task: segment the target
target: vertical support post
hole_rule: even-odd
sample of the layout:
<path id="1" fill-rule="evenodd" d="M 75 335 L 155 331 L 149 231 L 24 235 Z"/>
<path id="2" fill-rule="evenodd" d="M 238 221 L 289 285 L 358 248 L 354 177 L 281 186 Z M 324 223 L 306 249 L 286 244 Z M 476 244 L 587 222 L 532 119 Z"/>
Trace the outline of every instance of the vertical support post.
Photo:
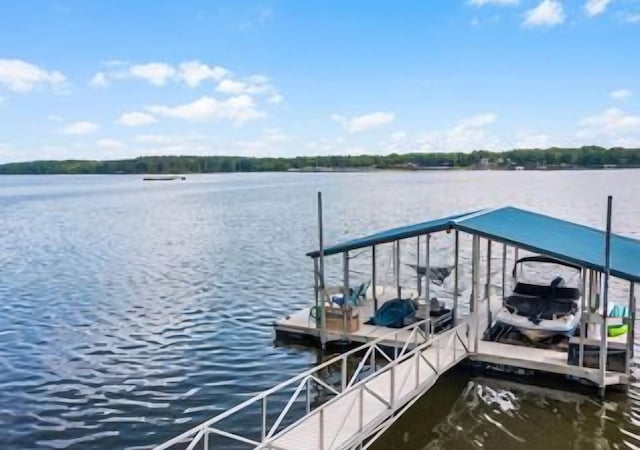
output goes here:
<path id="1" fill-rule="evenodd" d="M 582 368 L 584 361 L 584 344 L 586 329 L 588 321 L 586 319 L 589 313 L 585 314 L 586 297 L 587 293 L 586 288 L 587 269 L 583 268 L 581 272 L 582 278 L 582 286 L 580 312 L 581 310 L 580 329 L 579 358 L 578 366 Z"/>
<path id="2" fill-rule="evenodd" d="M 635 357 L 635 352 L 634 348 L 635 342 L 635 334 L 636 312 L 635 285 L 635 282 L 631 282 L 630 293 L 631 303 L 630 308 L 630 315 L 631 323 L 630 330 L 631 352 L 631 358 Z"/>
<path id="3" fill-rule="evenodd" d="M 475 315 L 474 319 L 475 323 L 474 342 L 474 352 L 477 352 L 478 347 L 479 327 L 479 321 L 478 300 L 480 288 L 479 272 L 480 252 L 480 237 L 474 234 L 472 244 L 472 296 L 471 303 L 472 301 L 471 309 Z"/>
<path id="4" fill-rule="evenodd" d="M 345 299 L 349 293 L 349 255 L 348 251 L 344 251 L 346 252 L 343 252 L 343 287 L 344 291 Z"/>
<path id="5" fill-rule="evenodd" d="M 351 318 L 351 313 L 350 306 L 347 302 L 347 300 L 350 296 L 349 281 L 349 255 L 347 250 L 343 254 L 343 295 L 342 316 L 342 332 L 346 334 L 348 329 L 347 325 Z"/>
<path id="6" fill-rule="evenodd" d="M 627 345 L 625 367 L 625 374 L 630 376 L 630 363 L 633 356 L 634 339 L 635 315 L 634 281 L 631 281 L 629 288 L 628 316 L 626 320 L 628 324 L 627 339 Z"/>
<path id="7" fill-rule="evenodd" d="M 425 265 L 425 297 L 428 307 L 430 304 L 429 302 L 430 298 L 430 277 L 431 273 L 430 266 L 430 241 L 431 237 L 429 233 L 426 236 Z"/>
<path id="8" fill-rule="evenodd" d="M 324 450 L 324 408 L 321 407 L 319 413 L 319 448 L 320 450 Z"/>
<path id="9" fill-rule="evenodd" d="M 395 361 L 393 362 L 395 363 L 391 363 L 390 376 L 390 399 L 389 403 L 390 403 L 392 409 L 395 402 L 395 366 L 396 368 Z"/>
<path id="10" fill-rule="evenodd" d="M 506 277 L 506 269 L 507 251 L 507 247 L 506 242 L 504 245 L 503 243 L 502 260 L 502 300 L 503 306 L 505 305 L 505 301 Z"/>
<path id="11" fill-rule="evenodd" d="M 341 362 L 341 392 L 344 392 L 348 383 L 347 378 L 348 374 L 347 373 L 347 358 L 345 357 L 344 356 Z"/>
<path id="12" fill-rule="evenodd" d="M 323 225 L 322 208 L 322 193 L 318 192 L 317 196 L 318 208 L 318 222 L 319 244 L 320 253 L 319 254 L 319 269 L 320 273 L 319 282 L 319 288 L 321 296 L 320 303 L 320 312 L 319 310 L 321 332 L 320 333 L 321 346 L 324 348 L 326 341 L 326 328 L 325 303 L 325 282 L 324 259 Z"/>
<path id="13" fill-rule="evenodd" d="M 266 437 L 267 433 L 267 396 L 263 397 L 262 406 L 262 426 L 261 435 L 262 441 L 264 441 Z"/>
<path id="14" fill-rule="evenodd" d="M 514 247 L 514 264 L 518 261 L 519 257 L 519 249 L 518 247 Z"/>
<path id="15" fill-rule="evenodd" d="M 600 366 L 601 386 L 604 393 L 605 385 L 605 380 L 607 356 L 607 340 L 608 330 L 607 326 L 608 306 L 609 276 L 610 278 L 610 250 L 611 236 L 612 202 L 612 196 L 608 196 L 607 201 L 607 215 L 606 224 L 605 247 L 605 263 L 604 284 L 602 296 L 603 301 L 602 303 L 603 309 L 601 334 L 602 334 L 600 346 Z"/>
<path id="16" fill-rule="evenodd" d="M 311 409 L 311 393 L 310 378 L 307 378 L 306 383 L 306 412 L 308 415 Z"/>
<path id="17" fill-rule="evenodd" d="M 359 406 L 359 414 L 358 427 L 358 431 L 361 432 L 363 428 L 363 402 L 364 388 L 360 386 L 359 391 L 359 396 L 358 400 Z"/>
<path id="18" fill-rule="evenodd" d="M 372 247 L 372 289 L 374 305 L 374 313 L 377 312 L 378 308 L 378 302 L 376 290 L 376 247 L 374 244 Z"/>
<path id="19" fill-rule="evenodd" d="M 209 448 L 209 429 L 206 429 L 204 435 L 204 440 L 203 447 L 204 445 L 204 450 L 208 450 Z"/>
<path id="20" fill-rule="evenodd" d="M 320 297 L 319 286 L 319 277 L 318 258 L 313 258 L 314 266 L 314 285 L 315 307 L 316 316 L 315 318 L 315 322 L 316 329 L 320 324 L 320 315 L 318 314 L 319 308 L 319 301 Z"/>
<path id="21" fill-rule="evenodd" d="M 421 297 L 422 291 L 422 278 L 419 272 L 420 262 L 420 236 L 417 236 L 416 251 L 416 267 L 417 289 L 418 297 Z"/>
<path id="22" fill-rule="evenodd" d="M 401 298 L 400 272 L 400 241 L 396 241 L 396 245 L 395 250 L 396 250 L 395 261 L 395 265 L 394 267 L 395 271 L 395 275 L 397 294 L 397 298 Z"/>
<path id="23" fill-rule="evenodd" d="M 454 278 L 453 307 L 453 311 L 452 316 L 453 326 L 457 325 L 458 298 L 459 294 L 458 290 L 459 286 L 459 231 L 455 229 L 455 242 L 454 249 L 455 253 L 454 260 L 454 271 L 455 269 Z"/>
<path id="24" fill-rule="evenodd" d="M 486 278 L 485 297 L 486 303 L 487 323 L 490 328 L 492 320 L 491 313 L 491 267 L 492 245 L 492 241 L 489 239 L 487 242 L 487 265 L 486 263 L 487 271 Z"/>

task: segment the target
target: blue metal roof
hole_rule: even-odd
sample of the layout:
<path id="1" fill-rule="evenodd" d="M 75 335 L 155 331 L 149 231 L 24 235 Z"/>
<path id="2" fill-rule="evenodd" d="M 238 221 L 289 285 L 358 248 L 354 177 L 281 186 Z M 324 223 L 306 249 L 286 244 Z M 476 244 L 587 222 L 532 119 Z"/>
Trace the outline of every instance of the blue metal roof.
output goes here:
<path id="1" fill-rule="evenodd" d="M 507 207 L 456 220 L 453 228 L 516 246 L 533 252 L 540 253 L 580 265 L 584 267 L 603 271 L 605 267 L 605 232 L 597 229 L 548 216 L 512 207 Z M 611 241 L 611 275 L 634 281 L 640 281 L 640 240 L 612 234 Z"/>
<path id="2" fill-rule="evenodd" d="M 324 252 L 325 256 L 341 253 L 352 250 L 395 241 L 399 240 L 423 235 L 444 230 L 451 226 L 453 220 L 463 217 L 468 216 L 473 213 L 465 213 L 450 216 L 422 223 L 399 227 L 383 231 L 359 238 L 356 238 L 333 246 L 325 247 Z M 307 256 L 318 257 L 320 253 L 318 249 L 307 254 Z"/>
<path id="3" fill-rule="evenodd" d="M 324 254 L 329 255 L 449 229 L 455 229 L 519 247 L 526 250 L 550 256 L 585 267 L 603 271 L 605 263 L 605 232 L 597 229 L 525 210 L 512 207 L 505 207 L 500 209 L 460 214 L 418 224 L 388 230 L 325 248 Z M 611 275 L 633 281 L 640 282 L 640 240 L 612 234 L 611 241 Z M 319 250 L 307 254 L 313 257 L 319 256 Z"/>

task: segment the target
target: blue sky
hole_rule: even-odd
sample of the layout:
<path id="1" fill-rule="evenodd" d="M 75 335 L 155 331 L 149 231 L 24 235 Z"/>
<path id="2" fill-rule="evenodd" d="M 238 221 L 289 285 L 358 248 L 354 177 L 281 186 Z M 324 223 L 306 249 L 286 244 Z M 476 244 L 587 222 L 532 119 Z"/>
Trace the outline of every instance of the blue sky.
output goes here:
<path id="1" fill-rule="evenodd" d="M 640 146 L 640 0 L 577 0 L 283 1 L 138 0 L 129 2 L 70 0 L 6 0 L 0 7 L 0 162 L 68 158 L 106 159 L 158 154 L 228 154 L 258 156 L 277 156 L 473 150 L 579 145 Z"/>

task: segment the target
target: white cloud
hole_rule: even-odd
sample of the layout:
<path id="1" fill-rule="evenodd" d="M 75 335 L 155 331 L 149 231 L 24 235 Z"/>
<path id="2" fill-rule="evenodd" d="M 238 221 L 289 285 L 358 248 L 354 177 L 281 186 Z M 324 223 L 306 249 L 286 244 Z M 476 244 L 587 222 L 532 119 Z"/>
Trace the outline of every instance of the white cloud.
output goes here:
<path id="1" fill-rule="evenodd" d="M 612 99 L 619 100 L 623 100 L 629 98 L 632 94 L 631 90 L 625 89 L 620 89 L 613 91 L 609 94 Z"/>
<path id="2" fill-rule="evenodd" d="M 68 124 L 59 131 L 63 134 L 72 135 L 84 135 L 91 134 L 95 132 L 99 129 L 99 125 L 95 123 L 86 121 L 80 121 Z"/>
<path id="3" fill-rule="evenodd" d="M 12 59 L 0 59 L 0 85 L 4 86 L 10 90 L 16 92 L 27 92 L 36 88 L 48 86 L 57 92 L 63 91 L 66 83 L 66 78 L 60 71 L 49 71 L 22 60 Z"/>
<path id="4" fill-rule="evenodd" d="M 640 132 L 640 116 L 626 114 L 619 109 L 615 108 L 610 108 L 597 115 L 587 117 L 581 120 L 580 125 L 585 128 L 581 133 L 585 136 L 592 134 L 603 133 L 610 134 L 624 132 Z"/>
<path id="5" fill-rule="evenodd" d="M 456 151 L 465 152 L 477 149 L 495 149 L 499 147 L 499 143 L 497 139 L 489 135 L 486 128 L 496 121 L 496 115 L 492 113 L 485 113 L 461 119 L 453 128 L 437 131 L 432 131 L 422 134 L 418 140 L 418 146 L 423 151 L 432 151 L 447 152 Z"/>
<path id="6" fill-rule="evenodd" d="M 587 0 L 584 6 L 586 13 L 590 16 L 595 16 L 603 13 L 606 9 L 611 0 Z"/>
<path id="7" fill-rule="evenodd" d="M 350 133 L 357 133 L 380 127 L 392 122 L 395 118 L 394 113 L 382 112 L 375 112 L 372 113 L 356 116 L 350 118 L 335 114 L 331 115 L 331 119 L 341 124 L 346 131 Z"/>
<path id="8" fill-rule="evenodd" d="M 558 25 L 564 22 L 565 18 L 562 4 L 558 1 L 552 0 L 544 0 L 537 6 L 529 10 L 525 14 L 525 19 L 523 23 L 526 26 L 553 26 Z"/>
<path id="9" fill-rule="evenodd" d="M 220 81 L 231 73 L 227 69 L 219 66 L 211 66 L 196 60 L 182 62 L 175 66 L 165 62 L 153 62 L 137 64 L 130 64 L 124 61 L 110 61 L 103 63 L 107 70 L 97 72 L 89 83 L 93 87 L 106 87 L 114 80 L 121 80 L 135 78 L 142 79 L 156 86 L 163 86 L 171 82 L 180 82 L 195 88 L 207 80 Z"/>
<path id="10" fill-rule="evenodd" d="M 245 78 L 241 80 L 227 78 L 220 81 L 216 89 L 219 92 L 229 95 L 238 95 L 242 94 L 257 95 L 263 95 L 267 96 L 267 101 L 271 103 L 279 103 L 284 99 L 275 88 L 268 77 L 260 74 L 256 74 Z"/>
<path id="11" fill-rule="evenodd" d="M 519 4 L 519 0 L 469 0 L 469 4 L 475 6 L 496 5 L 500 6 L 515 5 Z"/>
<path id="12" fill-rule="evenodd" d="M 107 87 L 109 84 L 109 80 L 107 75 L 103 72 L 97 72 L 91 80 L 90 79 L 89 85 L 93 87 Z"/>
<path id="13" fill-rule="evenodd" d="M 225 119 L 240 123 L 264 117 L 264 113 L 258 110 L 253 99 L 247 95 L 237 95 L 239 96 L 230 97 L 225 100 L 220 100 L 207 96 L 202 97 L 191 103 L 171 107 L 159 105 L 149 107 L 148 110 L 158 115 L 192 121 L 204 121 L 221 120 Z"/>
<path id="14" fill-rule="evenodd" d="M 197 87 L 202 82 L 208 79 L 212 79 L 218 81 L 228 75 L 229 71 L 223 67 L 217 66 L 209 66 L 198 61 L 190 61 L 180 63 L 178 77 L 191 87 Z"/>
<path id="15" fill-rule="evenodd" d="M 122 125 L 127 126 L 134 127 L 152 124 L 158 121 L 154 116 L 147 113 L 141 112 L 129 112 L 121 115 L 117 122 Z"/>
<path id="16" fill-rule="evenodd" d="M 110 139 L 106 138 L 108 139 L 102 139 L 97 141 L 96 145 L 101 148 L 106 149 L 119 149 L 124 148 L 124 144 L 120 141 L 115 139 Z"/>
<path id="17" fill-rule="evenodd" d="M 129 72 L 131 76 L 147 80 L 150 83 L 157 86 L 163 86 L 172 78 L 176 75 L 176 70 L 168 64 L 161 62 L 153 62 L 144 64 L 134 65 L 129 68 Z"/>
<path id="18" fill-rule="evenodd" d="M 639 23 L 640 23 L 640 14 L 636 14 L 630 13 L 631 14 L 626 14 L 623 18 L 624 21 L 628 23 L 634 23 L 632 24 Z"/>

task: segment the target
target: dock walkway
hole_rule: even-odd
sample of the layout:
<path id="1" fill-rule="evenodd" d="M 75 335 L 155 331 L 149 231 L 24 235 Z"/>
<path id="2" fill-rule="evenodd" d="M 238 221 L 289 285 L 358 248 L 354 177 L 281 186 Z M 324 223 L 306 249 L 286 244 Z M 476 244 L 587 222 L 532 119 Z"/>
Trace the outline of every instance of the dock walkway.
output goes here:
<path id="1" fill-rule="evenodd" d="M 341 354 L 262 393 L 158 446 L 155 450 L 209 448 L 230 448 L 219 444 L 220 439 L 241 444 L 243 448 L 270 450 L 340 450 L 369 447 L 449 369 L 466 359 L 501 367 L 507 366 L 563 375 L 569 375 L 598 384 L 602 382 L 600 371 L 568 364 L 566 352 L 548 349 L 538 349 L 482 340 L 475 330 L 485 330 L 487 325 L 485 314 L 472 313 L 460 321 L 454 328 L 433 336 L 428 336 L 424 331 L 428 325 L 427 321 L 419 322 L 389 336 L 382 336 L 350 351 Z M 242 420 L 241 433 L 234 429 L 225 429 L 225 420 L 239 413 L 246 417 L 256 417 L 248 412 L 252 406 L 261 409 L 260 422 L 252 425 Z M 627 375 L 607 370 L 604 382 L 607 386 L 628 383 Z M 389 342 L 395 342 L 393 354 L 389 354 Z M 327 374 L 340 373 L 339 381 Z M 282 395 L 287 397 L 286 405 L 282 407 Z M 327 401 L 319 400 L 320 396 L 331 397 Z M 268 411 L 268 404 L 272 404 L 272 412 Z M 294 407 L 303 403 L 306 407 Z"/>

